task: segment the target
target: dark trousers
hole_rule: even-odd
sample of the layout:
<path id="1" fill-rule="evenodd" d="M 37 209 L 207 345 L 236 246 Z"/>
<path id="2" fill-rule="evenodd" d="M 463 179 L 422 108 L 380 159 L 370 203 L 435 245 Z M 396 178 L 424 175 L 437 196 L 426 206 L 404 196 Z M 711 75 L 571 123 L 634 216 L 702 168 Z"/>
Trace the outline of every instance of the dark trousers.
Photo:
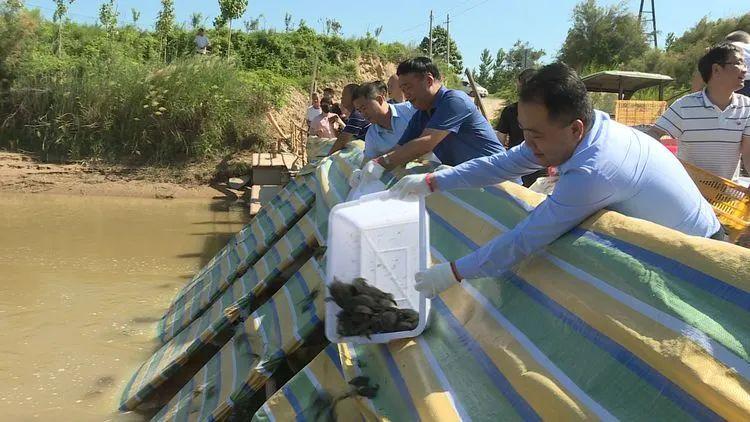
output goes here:
<path id="1" fill-rule="evenodd" d="M 719 230 L 713 235 L 712 234 L 711 239 L 727 242 L 729 242 L 729 236 L 724 226 L 722 225 L 721 225 Z"/>

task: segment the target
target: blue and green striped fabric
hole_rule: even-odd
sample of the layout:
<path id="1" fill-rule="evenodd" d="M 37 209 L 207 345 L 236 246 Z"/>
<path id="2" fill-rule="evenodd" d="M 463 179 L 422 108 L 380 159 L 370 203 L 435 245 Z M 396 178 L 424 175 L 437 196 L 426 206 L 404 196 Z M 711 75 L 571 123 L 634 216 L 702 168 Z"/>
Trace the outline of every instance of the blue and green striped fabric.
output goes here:
<path id="1" fill-rule="evenodd" d="M 193 378 L 152 420 L 157 421 L 208 421 L 223 420 L 239 406 L 261 389 L 288 355 L 298 349 L 315 331 L 319 332 L 325 310 L 323 301 L 324 273 L 314 256 L 294 274 L 274 296 L 249 316 L 234 336 Z"/>
<path id="2" fill-rule="evenodd" d="M 278 277 L 307 251 L 318 243 L 319 234 L 312 219 L 308 213 L 291 229 L 250 269 L 227 289 L 222 294 L 203 314 L 193 320 L 184 319 L 171 325 L 175 333 L 159 350 L 136 371 L 122 395 L 120 405 L 122 410 L 132 410 L 151 400 L 158 391 L 159 387 L 179 376 L 184 378 L 186 367 L 194 361 L 196 355 L 215 343 L 217 335 L 237 321 L 241 313 L 248 314 L 261 305 L 257 299 Z"/>
<path id="3" fill-rule="evenodd" d="M 224 258 L 239 244 L 246 243 L 246 239 L 253 235 L 253 232 L 258 230 L 255 226 L 260 219 L 269 219 L 268 213 L 276 209 L 291 197 L 295 193 L 308 200 L 314 199 L 314 192 L 310 191 L 314 189 L 314 180 L 310 177 L 299 177 L 293 179 L 258 212 L 252 221 L 235 234 L 220 251 L 215 254 L 209 262 L 205 264 L 177 294 L 174 299 L 170 307 L 174 307 L 176 302 L 193 289 L 196 284 L 203 282 L 203 276 L 212 270 L 219 260 Z M 258 245 L 257 247 L 262 249 L 267 245 Z M 253 244 L 245 246 L 247 248 L 253 248 Z"/>
<path id="4" fill-rule="evenodd" d="M 360 421 L 364 419 L 354 398 L 343 398 L 351 391 L 351 386 L 347 383 L 337 344 L 331 344 L 298 373 L 285 385 L 269 398 L 253 417 L 252 422 L 276 422 L 296 420 L 301 421 L 320 421 L 325 420 L 348 421 Z M 339 398 L 334 407 L 332 403 L 335 398 Z M 325 418 L 330 415 L 334 417 Z"/>
<path id="5" fill-rule="evenodd" d="M 251 301 L 267 287 L 267 283 L 277 277 L 300 256 L 313 245 L 320 242 L 321 236 L 311 215 L 307 213 L 278 241 L 247 271 L 238 278 L 231 281 L 228 285 L 210 304 L 204 305 L 205 301 L 198 296 L 160 321 L 159 330 L 162 341 L 166 342 L 170 340 L 202 314 L 210 310 L 214 304 L 223 302 L 229 298 L 244 299 Z M 245 291 L 253 294 L 248 296 Z"/>
<path id="6" fill-rule="evenodd" d="M 434 299 L 429 329 L 420 337 L 382 345 L 339 345 L 339 360 L 345 380 L 362 374 L 381 387 L 372 400 L 359 398 L 356 418 L 402 420 L 532 420 L 551 419 L 750 420 L 750 265 L 750 251 L 730 244 L 690 236 L 612 212 L 601 212 L 500 278 L 465 281 Z M 480 190 L 463 190 L 431 195 L 427 200 L 433 261 L 454 260 L 520 223 L 543 198 L 515 184 L 505 184 Z M 256 414 L 257 420 L 286 420 L 303 417 L 318 397 L 341 394 L 341 380 L 322 376 L 313 390 L 310 374 L 299 373 Z"/>
<path id="7" fill-rule="evenodd" d="M 170 321 L 186 315 L 193 318 L 203 312 L 236 278 L 240 276 L 262 256 L 299 218 L 309 210 L 314 201 L 314 193 L 308 183 L 304 183 L 295 191 L 291 192 L 286 200 L 282 200 L 273 210 L 255 218 L 247 231 L 243 233 L 242 240 L 216 261 L 211 270 L 207 272 L 188 290 L 177 299 L 163 317 L 157 329 L 159 337 L 165 342 L 170 338 L 168 328 L 171 327 Z"/>

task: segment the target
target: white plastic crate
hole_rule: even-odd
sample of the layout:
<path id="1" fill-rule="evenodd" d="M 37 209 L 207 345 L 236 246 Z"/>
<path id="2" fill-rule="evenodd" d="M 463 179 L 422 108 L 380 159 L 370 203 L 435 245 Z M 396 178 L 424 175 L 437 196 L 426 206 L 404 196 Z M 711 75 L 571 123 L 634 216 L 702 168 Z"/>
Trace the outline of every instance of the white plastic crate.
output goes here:
<path id="1" fill-rule="evenodd" d="M 426 327 L 429 310 L 429 300 L 414 289 L 414 274 L 426 268 L 429 261 L 429 240 L 428 217 L 423 200 L 417 201 L 403 201 L 391 197 L 389 191 L 364 196 L 357 200 L 336 205 L 330 212 L 327 255 L 327 272 L 326 283 L 330 285 L 334 279 L 344 282 L 349 282 L 358 277 L 366 279 L 369 284 L 393 295 L 398 307 L 413 309 L 419 313 L 419 323 L 415 330 L 408 331 L 374 334 L 369 338 L 364 336 L 342 337 L 337 334 L 338 316 L 341 308 L 331 300 L 326 302 L 325 330 L 327 338 L 333 343 L 386 343 L 395 339 L 415 337 L 421 334 Z"/>

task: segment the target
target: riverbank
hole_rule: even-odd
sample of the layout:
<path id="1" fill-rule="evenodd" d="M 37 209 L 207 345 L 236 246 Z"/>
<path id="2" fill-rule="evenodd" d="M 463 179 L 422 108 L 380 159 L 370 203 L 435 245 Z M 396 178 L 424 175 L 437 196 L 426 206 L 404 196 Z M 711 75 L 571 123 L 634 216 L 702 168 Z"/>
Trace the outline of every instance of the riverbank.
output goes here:
<path id="1" fill-rule="evenodd" d="M 85 196 L 103 196 L 169 199 L 189 198 L 222 199 L 238 194 L 224 188 L 228 164 L 219 160 L 193 163 L 177 167 L 130 167 L 93 161 L 85 161 L 65 164 L 45 163 L 30 154 L 0 151 L 0 192 L 11 193 L 58 194 Z"/>

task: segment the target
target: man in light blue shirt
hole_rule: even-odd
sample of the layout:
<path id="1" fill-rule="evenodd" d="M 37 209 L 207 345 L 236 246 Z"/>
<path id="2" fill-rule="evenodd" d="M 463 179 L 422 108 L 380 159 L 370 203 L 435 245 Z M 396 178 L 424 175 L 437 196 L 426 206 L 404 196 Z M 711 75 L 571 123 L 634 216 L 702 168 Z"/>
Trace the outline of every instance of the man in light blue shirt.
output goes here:
<path id="1" fill-rule="evenodd" d="M 606 208 L 681 231 L 686 234 L 705 237 L 722 236 L 723 230 L 714 213 L 678 160 L 669 151 L 648 135 L 610 120 L 607 114 L 592 109 L 585 87 L 575 72 L 563 63 L 554 63 L 540 69 L 521 90 L 519 105 L 519 123 L 524 132 L 525 142 L 508 151 L 491 156 L 474 159 L 454 168 L 426 175 L 407 175 L 392 188 L 401 198 L 428 194 L 432 191 L 482 187 L 523 176 L 547 166 L 558 166 L 560 177 L 553 194 L 533 210 L 527 218 L 512 229 L 454 263 L 440 264 L 416 275 L 417 289 L 430 298 L 463 279 L 499 276 L 519 261 L 550 243 L 599 210 Z"/>
<path id="2" fill-rule="evenodd" d="M 365 147 L 364 156 L 366 160 L 370 160 L 383 154 L 393 149 L 400 139 L 416 110 L 409 102 L 391 104 L 387 102 L 387 94 L 385 84 L 378 81 L 361 85 L 354 92 L 354 106 L 371 124 L 365 136 Z"/>

